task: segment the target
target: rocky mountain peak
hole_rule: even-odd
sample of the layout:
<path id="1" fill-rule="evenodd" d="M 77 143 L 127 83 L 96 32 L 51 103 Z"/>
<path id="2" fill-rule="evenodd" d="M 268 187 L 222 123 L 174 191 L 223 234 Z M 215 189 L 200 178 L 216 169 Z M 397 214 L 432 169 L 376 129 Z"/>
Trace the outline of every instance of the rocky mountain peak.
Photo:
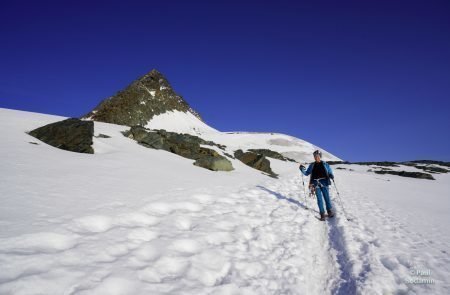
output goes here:
<path id="1" fill-rule="evenodd" d="M 155 116 L 166 112 L 175 110 L 187 113 L 190 112 L 198 118 L 203 121 L 199 114 L 189 106 L 189 104 L 179 95 L 174 91 L 169 82 L 158 70 L 154 69 L 146 74 L 134 81 L 124 89 L 118 92 L 114 95 L 104 100 L 90 112 L 82 118 L 86 119 L 122 125 L 135 126 L 137 125 L 144 126 Z"/>

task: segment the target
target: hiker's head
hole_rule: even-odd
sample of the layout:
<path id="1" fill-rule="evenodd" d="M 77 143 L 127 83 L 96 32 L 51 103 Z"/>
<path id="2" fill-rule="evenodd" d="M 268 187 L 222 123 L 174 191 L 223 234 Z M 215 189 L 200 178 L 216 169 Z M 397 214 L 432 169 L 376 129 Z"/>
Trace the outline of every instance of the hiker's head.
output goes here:
<path id="1" fill-rule="evenodd" d="M 316 162 L 320 162 L 321 160 L 322 154 L 319 150 L 315 150 L 317 151 L 314 151 L 313 155 Z"/>

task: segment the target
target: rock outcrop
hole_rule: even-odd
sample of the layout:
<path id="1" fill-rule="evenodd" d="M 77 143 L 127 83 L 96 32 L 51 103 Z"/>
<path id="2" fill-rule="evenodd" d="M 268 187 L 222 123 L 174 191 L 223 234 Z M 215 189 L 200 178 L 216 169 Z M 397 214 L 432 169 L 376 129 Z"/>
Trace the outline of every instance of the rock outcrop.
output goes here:
<path id="1" fill-rule="evenodd" d="M 133 82 L 123 90 L 112 96 L 104 100 L 90 112 L 82 118 L 97 121 L 130 126 L 144 126 L 156 115 L 175 110 L 183 112 L 189 112 L 202 121 L 200 115 L 190 107 L 188 103 L 179 95 L 174 91 L 166 78 L 155 69 Z"/>
<path id="2" fill-rule="evenodd" d="M 417 172 L 399 171 L 385 170 L 382 170 L 378 171 L 374 171 L 375 173 L 380 174 L 389 174 L 401 176 L 405 177 L 409 177 L 423 179 L 434 180 L 434 177 L 430 174 L 421 172 Z"/>
<path id="3" fill-rule="evenodd" d="M 200 146 L 201 145 L 205 145 L 216 146 L 223 149 L 225 147 L 210 141 L 206 141 L 196 136 L 185 134 L 174 133 L 163 130 L 150 130 L 140 126 L 134 126 L 129 130 L 123 133 L 124 135 L 135 140 L 140 144 L 146 147 L 156 149 L 161 149 L 181 156 L 186 158 L 195 160 L 194 165 L 215 171 L 229 171 L 233 170 L 231 162 L 214 150 Z"/>
<path id="4" fill-rule="evenodd" d="M 266 157 L 268 157 L 284 161 L 296 162 L 296 161 L 287 157 L 286 157 L 279 153 L 275 151 L 273 151 L 269 149 L 249 149 L 248 151 L 263 155 Z"/>
<path id="5" fill-rule="evenodd" d="M 28 134 L 44 142 L 57 148 L 69 151 L 81 153 L 89 153 L 93 155 L 94 151 L 92 147 L 94 131 L 94 123 L 90 121 L 85 121 L 75 118 L 72 118 L 49 124 L 38 128 L 29 132 Z"/>
<path id="6" fill-rule="evenodd" d="M 242 150 L 238 150 L 234 152 L 234 156 L 239 160 L 248 166 L 266 173 L 270 176 L 276 178 L 277 178 L 278 175 L 273 172 L 270 166 L 270 162 L 263 154 L 259 154 L 254 152 L 243 152 Z"/>
<path id="7" fill-rule="evenodd" d="M 204 157 L 197 159 L 194 163 L 194 165 L 215 171 L 229 171 L 233 170 L 233 167 L 230 161 L 220 156 L 218 157 Z"/>

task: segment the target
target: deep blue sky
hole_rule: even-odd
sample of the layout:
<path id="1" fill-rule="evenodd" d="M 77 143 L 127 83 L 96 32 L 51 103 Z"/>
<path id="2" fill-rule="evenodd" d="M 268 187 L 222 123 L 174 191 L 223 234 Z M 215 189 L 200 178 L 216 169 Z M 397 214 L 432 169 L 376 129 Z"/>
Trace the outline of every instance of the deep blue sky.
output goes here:
<path id="1" fill-rule="evenodd" d="M 349 161 L 434 159 L 450 161 L 450 101 L 450 1 L 379 1 L 242 1 L 3 1 L 0 5 L 0 107 L 71 116 L 79 116 L 88 112 L 103 99 L 115 93 L 154 67 L 164 74 L 175 88 L 203 117 L 208 124 L 223 131 L 266 131 L 286 133 L 309 141 Z"/>

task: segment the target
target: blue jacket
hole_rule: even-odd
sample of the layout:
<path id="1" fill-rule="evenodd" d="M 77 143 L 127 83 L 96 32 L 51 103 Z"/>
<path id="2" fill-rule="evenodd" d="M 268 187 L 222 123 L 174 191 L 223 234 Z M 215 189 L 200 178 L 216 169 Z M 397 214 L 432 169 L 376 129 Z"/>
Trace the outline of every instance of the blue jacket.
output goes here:
<path id="1" fill-rule="evenodd" d="M 323 161 L 322 162 L 323 164 L 328 177 L 327 178 L 328 185 L 331 185 L 330 177 L 334 179 L 334 175 L 331 168 L 327 162 Z M 315 164 L 315 162 L 314 162 L 309 165 L 309 166 L 306 170 L 306 171 L 300 169 L 301 172 L 306 176 L 310 175 L 311 174 Z M 312 179 L 310 179 L 310 184 L 312 181 Z"/>

